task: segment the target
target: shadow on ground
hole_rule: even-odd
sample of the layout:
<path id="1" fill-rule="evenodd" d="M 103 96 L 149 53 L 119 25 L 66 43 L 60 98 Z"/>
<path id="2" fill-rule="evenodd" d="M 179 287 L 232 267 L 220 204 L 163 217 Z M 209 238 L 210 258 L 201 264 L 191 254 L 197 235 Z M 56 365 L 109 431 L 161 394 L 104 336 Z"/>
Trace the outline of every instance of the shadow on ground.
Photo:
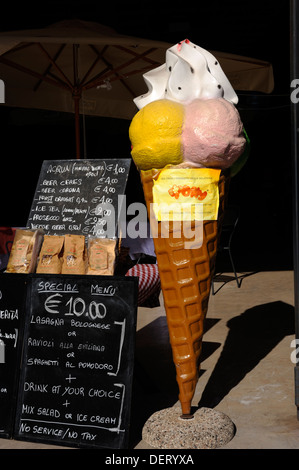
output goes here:
<path id="1" fill-rule="evenodd" d="M 150 416 L 159 410 L 171 407 L 177 402 L 179 393 L 176 378 L 175 366 L 173 362 L 166 317 L 162 315 L 137 332 L 136 338 L 135 364 L 132 397 L 130 447 L 134 447 L 142 438 L 142 429 L 145 423 Z M 211 355 L 217 349 L 221 346 L 222 343 L 203 341 L 201 362 Z M 207 331 L 215 325 L 219 320 L 206 318 L 205 323 L 205 331 Z M 200 370 L 200 374 L 204 374 L 205 370 Z"/>
<path id="2" fill-rule="evenodd" d="M 218 405 L 222 400 L 230 391 L 234 387 L 282 340 L 285 336 L 294 334 L 294 307 L 281 301 L 277 301 L 256 306 L 247 310 L 242 314 L 229 320 L 227 324 L 229 331 L 220 356 L 214 369 L 207 383 L 198 406 L 212 408 Z"/>
<path id="3" fill-rule="evenodd" d="M 281 301 L 277 301 L 256 306 L 245 311 L 240 315 L 231 319 L 227 323 L 229 331 L 219 358 L 211 375 L 203 391 L 198 407 L 204 407 L 215 408 L 231 390 L 265 357 L 270 353 L 285 336 L 293 335 L 295 331 L 294 320 L 294 307 Z M 131 448 L 142 439 L 142 428 L 149 417 L 157 411 L 173 406 L 178 400 L 178 390 L 168 333 L 166 317 L 160 317 L 137 332 L 132 407 L 131 432 Z M 222 345 L 220 343 L 203 341 L 203 345 L 201 363 Z M 205 331 L 213 327 L 220 319 L 207 319 Z M 200 375 L 204 373 L 205 369 L 201 369 Z"/>

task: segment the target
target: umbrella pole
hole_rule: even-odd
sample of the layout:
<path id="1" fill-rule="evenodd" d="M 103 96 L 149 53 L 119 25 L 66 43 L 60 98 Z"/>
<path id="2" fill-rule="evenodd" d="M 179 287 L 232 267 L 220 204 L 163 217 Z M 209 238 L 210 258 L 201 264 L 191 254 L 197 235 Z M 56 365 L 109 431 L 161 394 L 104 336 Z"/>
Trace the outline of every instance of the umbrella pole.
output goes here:
<path id="1" fill-rule="evenodd" d="M 76 159 L 80 159 L 80 120 L 79 107 L 80 95 L 74 95 L 75 115 L 75 129 L 76 149 Z"/>

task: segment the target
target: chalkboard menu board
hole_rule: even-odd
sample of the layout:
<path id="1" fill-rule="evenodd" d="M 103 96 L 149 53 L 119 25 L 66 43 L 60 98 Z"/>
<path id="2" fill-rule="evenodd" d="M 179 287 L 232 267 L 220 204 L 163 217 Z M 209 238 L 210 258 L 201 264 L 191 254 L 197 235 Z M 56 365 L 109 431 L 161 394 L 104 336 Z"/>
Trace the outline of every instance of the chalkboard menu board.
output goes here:
<path id="1" fill-rule="evenodd" d="M 46 234 L 53 234 L 62 235 L 68 233 L 112 238 L 117 235 L 117 223 L 120 212 L 121 200 L 119 199 L 125 192 L 131 161 L 130 159 L 115 159 L 87 160 L 47 160 L 43 162 L 33 201 L 27 223 L 27 228 L 33 229 L 42 228 Z"/>
<path id="2" fill-rule="evenodd" d="M 20 381 L 15 432 L 15 439 L 43 442 L 73 447 L 102 448 L 126 448 L 127 444 L 130 414 L 136 322 L 138 279 L 133 277 L 44 275 L 32 274 L 29 280 L 27 302 L 27 316 L 24 337 L 23 366 Z"/>
<path id="3" fill-rule="evenodd" d="M 0 274 L 0 438 L 10 438 L 13 432 L 19 374 L 20 370 L 21 352 L 25 314 L 26 282 L 28 276 L 20 274 Z"/>

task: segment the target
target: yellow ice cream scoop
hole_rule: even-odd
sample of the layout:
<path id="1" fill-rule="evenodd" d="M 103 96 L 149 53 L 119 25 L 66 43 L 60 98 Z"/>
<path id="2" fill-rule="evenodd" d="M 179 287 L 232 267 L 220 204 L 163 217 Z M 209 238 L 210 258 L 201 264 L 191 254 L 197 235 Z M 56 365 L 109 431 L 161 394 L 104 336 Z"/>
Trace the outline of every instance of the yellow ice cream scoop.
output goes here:
<path id="1" fill-rule="evenodd" d="M 140 170 L 146 170 L 154 168 L 162 168 L 169 164 L 177 165 L 183 162 L 183 154 L 181 137 L 184 118 L 184 106 L 179 103 L 164 99 L 149 103 L 144 107 L 134 116 L 129 129 L 129 135 L 132 146 L 131 154 L 135 164 Z"/>

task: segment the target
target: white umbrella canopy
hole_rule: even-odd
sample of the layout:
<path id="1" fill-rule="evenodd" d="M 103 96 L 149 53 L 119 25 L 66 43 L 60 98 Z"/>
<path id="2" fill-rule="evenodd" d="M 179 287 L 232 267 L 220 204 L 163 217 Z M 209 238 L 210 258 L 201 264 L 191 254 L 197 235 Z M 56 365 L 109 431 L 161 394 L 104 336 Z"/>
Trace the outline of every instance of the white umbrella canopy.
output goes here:
<path id="1" fill-rule="evenodd" d="M 78 20 L 65 20 L 42 29 L 2 32 L 0 36 L 0 78 L 5 84 L 5 105 L 75 113 L 76 128 L 76 157 L 80 159 L 79 114 L 127 119 L 131 119 L 137 111 L 133 99 L 147 91 L 142 75 L 146 72 L 164 63 L 166 50 L 173 45 L 163 42 L 122 35 L 110 28 L 97 23 Z M 220 52 L 210 51 L 217 59 L 235 90 L 254 91 L 269 93 L 273 90 L 274 84 L 272 67 L 270 63 L 250 58 Z"/>

